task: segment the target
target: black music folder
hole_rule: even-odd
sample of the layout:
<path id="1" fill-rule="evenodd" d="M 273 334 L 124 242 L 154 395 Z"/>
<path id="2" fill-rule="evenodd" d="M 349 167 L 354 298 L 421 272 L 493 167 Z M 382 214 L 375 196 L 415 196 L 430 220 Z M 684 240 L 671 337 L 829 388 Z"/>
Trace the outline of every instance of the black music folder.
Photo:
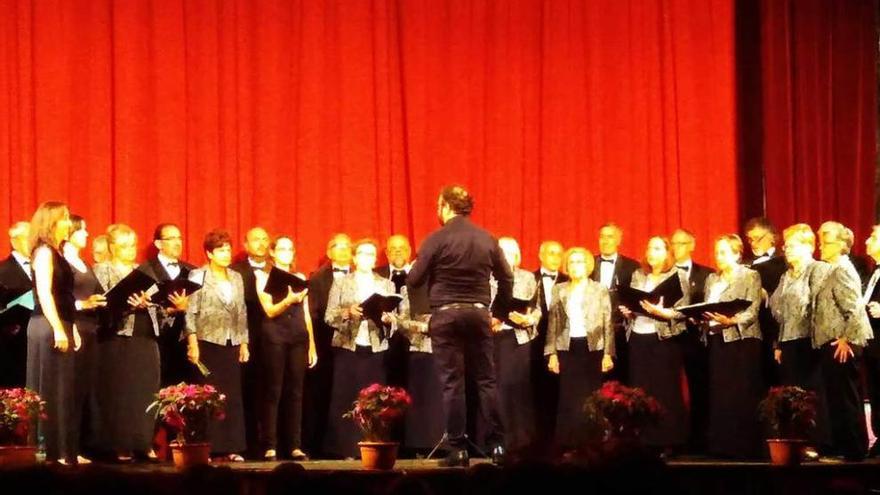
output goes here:
<path id="1" fill-rule="evenodd" d="M 202 288 L 201 284 L 183 277 L 179 277 L 175 279 L 162 281 L 156 284 L 157 290 L 151 296 L 151 301 L 164 307 L 169 307 L 173 305 L 169 299 L 172 294 L 184 292 L 187 297 Z"/>
<path id="2" fill-rule="evenodd" d="M 375 293 L 360 304 L 364 317 L 371 319 L 379 328 L 384 328 L 385 324 L 381 319 L 383 313 L 395 311 L 403 299 L 400 295 L 394 294 L 386 295 Z"/>
<path id="3" fill-rule="evenodd" d="M 649 315 L 641 306 L 640 302 L 644 300 L 656 305 L 662 297 L 664 307 L 670 307 L 683 297 L 680 279 L 677 274 L 673 274 L 649 292 L 629 287 L 622 286 L 617 288 L 618 304 L 624 306 L 634 313 L 645 315 Z"/>
<path id="4" fill-rule="evenodd" d="M 677 307 L 676 310 L 682 313 L 686 316 L 698 320 L 703 320 L 707 319 L 703 315 L 705 312 L 718 313 L 728 317 L 732 317 L 750 307 L 752 303 L 750 301 L 742 299 L 735 299 L 730 301 L 716 302 L 709 302 Z"/>
<path id="5" fill-rule="evenodd" d="M 280 269 L 276 267 L 272 267 L 269 273 L 264 292 L 270 295 L 277 301 L 286 297 L 288 292 L 288 286 L 294 293 L 298 293 L 308 288 L 308 282 L 296 275 Z"/>
<path id="6" fill-rule="evenodd" d="M 115 317 L 123 314 L 129 309 L 128 298 L 133 295 L 147 291 L 157 283 L 155 279 L 143 271 L 135 269 L 119 282 L 103 294 L 107 301 L 107 311 Z"/>

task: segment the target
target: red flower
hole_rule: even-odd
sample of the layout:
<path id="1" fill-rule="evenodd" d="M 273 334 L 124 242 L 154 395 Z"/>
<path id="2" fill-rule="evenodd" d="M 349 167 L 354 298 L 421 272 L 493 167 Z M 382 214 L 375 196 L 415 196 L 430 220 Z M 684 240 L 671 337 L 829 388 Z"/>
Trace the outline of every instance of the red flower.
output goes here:
<path id="1" fill-rule="evenodd" d="M 352 405 L 352 409 L 346 413 L 344 417 L 353 419 L 363 431 L 366 439 L 376 441 L 384 441 L 389 439 L 390 432 L 393 428 L 394 424 L 402 418 L 411 403 L 411 399 L 409 395 L 404 389 L 376 384 L 372 384 L 360 391 L 357 398 Z"/>

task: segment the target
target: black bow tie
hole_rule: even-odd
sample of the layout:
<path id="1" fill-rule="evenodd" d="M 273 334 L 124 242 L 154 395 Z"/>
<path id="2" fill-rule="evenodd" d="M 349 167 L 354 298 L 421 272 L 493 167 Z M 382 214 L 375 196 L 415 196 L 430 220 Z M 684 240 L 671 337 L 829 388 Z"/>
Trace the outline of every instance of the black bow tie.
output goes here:
<path id="1" fill-rule="evenodd" d="M 170 262 L 166 265 L 169 267 L 179 267 L 179 262 L 173 261 L 175 262 Z"/>
<path id="2" fill-rule="evenodd" d="M 545 278 L 554 279 L 558 276 L 556 274 L 544 273 L 542 273 L 542 278 Z"/>
<path id="3" fill-rule="evenodd" d="M 679 270 L 688 271 L 689 269 L 689 267 L 685 265 L 678 265 L 675 267 Z"/>
<path id="4" fill-rule="evenodd" d="M 334 268 L 332 269 L 333 273 L 339 273 L 348 274 L 348 270 L 343 268 Z"/>
<path id="5" fill-rule="evenodd" d="M 613 259 L 600 258 L 600 263 L 610 263 L 612 264 L 616 261 Z"/>

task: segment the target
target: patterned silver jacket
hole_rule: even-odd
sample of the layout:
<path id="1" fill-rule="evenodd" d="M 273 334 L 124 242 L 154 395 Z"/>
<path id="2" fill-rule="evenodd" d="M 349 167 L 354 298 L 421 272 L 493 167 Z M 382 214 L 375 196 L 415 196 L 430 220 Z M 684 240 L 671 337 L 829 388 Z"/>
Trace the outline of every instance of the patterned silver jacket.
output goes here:
<path id="1" fill-rule="evenodd" d="M 239 273 L 231 269 L 227 269 L 228 276 L 233 288 L 231 300 L 227 303 L 222 295 L 219 283 L 209 268 L 205 266 L 190 273 L 190 279 L 203 279 L 203 285 L 201 289 L 189 296 L 189 302 L 185 318 L 186 324 L 184 335 L 196 334 L 198 340 L 226 346 L 228 337 L 233 345 L 248 344 L 247 315 L 244 294 L 243 279 Z"/>
<path id="2" fill-rule="evenodd" d="M 363 318 L 345 318 L 346 310 L 352 306 L 363 302 L 357 298 L 358 291 L 355 272 L 336 279 L 333 283 L 329 292 L 327 308 L 325 314 L 325 322 L 335 330 L 331 341 L 332 346 L 354 351 L 356 347 L 355 340 Z M 373 353 L 388 350 L 388 338 L 381 339 L 379 328 L 373 321 L 367 320 L 371 346 Z M 373 273 L 377 291 L 386 294 L 395 294 L 395 287 L 392 281 Z M 387 337 L 393 334 L 397 327 L 396 322 L 393 322 Z M 399 307 L 397 311 L 408 311 Z"/>
<path id="3" fill-rule="evenodd" d="M 722 328 L 723 342 L 732 342 L 747 338 L 763 339 L 758 319 L 758 314 L 762 300 L 762 289 L 760 275 L 756 271 L 740 265 L 734 269 L 733 279 L 722 292 L 718 300 L 720 302 L 742 299 L 752 303 L 749 307 L 736 315 L 737 324 Z M 711 273 L 705 281 L 705 293 L 707 298 L 715 284 L 725 283 L 719 273 Z"/>
<path id="4" fill-rule="evenodd" d="M 593 351 L 603 350 L 605 355 L 615 356 L 615 348 L 614 329 L 611 319 L 612 311 L 609 291 L 598 282 L 587 279 L 585 285 L 582 307 L 586 325 L 588 350 Z M 565 282 L 554 285 L 552 293 L 544 355 L 550 355 L 555 354 L 559 351 L 568 351 L 570 347 L 570 323 L 567 310 L 571 287 L 571 282 Z"/>
<path id="5" fill-rule="evenodd" d="M 814 348 L 819 348 L 829 342 L 838 338 L 845 338 L 849 343 L 863 347 L 874 337 L 861 295 L 861 284 L 859 275 L 848 256 L 842 256 L 834 264 L 817 293 L 813 318 L 814 331 L 812 341 Z"/>

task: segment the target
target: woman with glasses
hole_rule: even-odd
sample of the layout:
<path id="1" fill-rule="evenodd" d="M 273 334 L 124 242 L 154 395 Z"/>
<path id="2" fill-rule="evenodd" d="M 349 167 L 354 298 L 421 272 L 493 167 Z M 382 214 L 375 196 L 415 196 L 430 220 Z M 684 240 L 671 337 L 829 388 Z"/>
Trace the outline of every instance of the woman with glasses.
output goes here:
<path id="1" fill-rule="evenodd" d="M 370 239 L 364 239 L 353 244 L 355 271 L 334 281 L 329 294 L 325 320 L 334 330 L 332 339 L 334 368 L 332 393 L 329 410 L 328 429 L 325 441 L 325 452 L 342 458 L 357 457 L 360 434 L 354 421 L 342 417 L 350 408 L 362 388 L 374 383 L 384 384 L 386 380 L 384 361 L 390 335 L 396 327 L 397 317 L 391 313 L 383 313 L 381 326 L 364 315 L 361 303 L 375 293 L 387 295 L 396 293 L 393 282 L 374 273 L 379 243 Z"/>
<path id="2" fill-rule="evenodd" d="M 556 425 L 556 445 L 565 450 L 579 447 L 583 430 L 583 404 L 587 397 L 600 388 L 603 374 L 614 368 L 614 333 L 611 317 L 612 312 L 609 291 L 598 282 L 590 279 L 595 263 L 593 254 L 581 247 L 572 247 L 566 251 L 563 261 L 563 271 L 570 277 L 569 281 L 557 284 L 553 287 L 549 313 L 549 320 L 544 353 L 548 358 L 548 367 L 551 372 L 559 375 L 560 386 Z"/>

